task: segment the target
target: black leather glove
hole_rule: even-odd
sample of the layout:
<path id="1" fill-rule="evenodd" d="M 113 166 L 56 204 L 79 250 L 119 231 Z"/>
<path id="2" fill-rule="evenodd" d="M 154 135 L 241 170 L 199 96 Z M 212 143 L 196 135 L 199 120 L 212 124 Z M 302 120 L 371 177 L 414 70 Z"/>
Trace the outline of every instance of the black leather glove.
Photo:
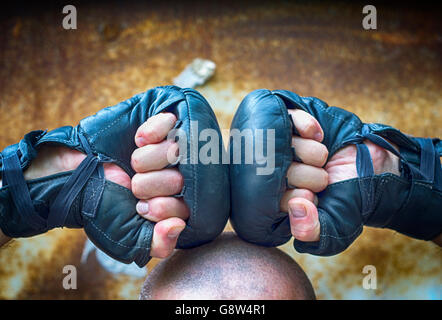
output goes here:
<path id="1" fill-rule="evenodd" d="M 130 263 L 134 261 L 141 267 L 148 263 L 154 224 L 138 215 L 135 208 L 137 201 L 130 190 L 105 179 L 102 164 L 108 161 L 117 164 L 132 177 L 135 173 L 130 165 L 131 155 L 136 148 L 134 137 L 138 127 L 150 117 L 164 111 L 171 112 L 177 116 L 177 126 L 186 132 L 188 151 L 191 144 L 198 150 L 204 144 L 198 140 L 200 131 L 210 127 L 220 133 L 214 113 L 205 99 L 194 90 L 169 86 L 155 88 L 135 96 L 112 107 L 106 108 L 94 115 L 84 119 L 75 127 L 65 126 L 49 132 L 35 131 L 28 134 L 17 144 L 5 148 L 1 154 L 1 172 L 4 186 L 0 189 L 0 227 L 5 235 L 12 237 L 27 237 L 43 233 L 57 227 L 82 228 L 97 247 L 121 262 Z M 178 248 L 186 248 L 196 246 L 212 240 L 223 230 L 229 215 L 229 191 L 228 166 L 220 164 L 203 164 L 191 162 L 192 152 L 187 152 L 186 164 L 176 165 L 184 178 L 184 189 L 177 197 L 183 197 L 190 210 L 190 216 L 185 227 L 178 240 Z M 45 144 L 62 145 L 82 152 L 88 155 L 76 170 L 57 174 L 25 182 L 23 172 L 37 155 L 39 147 Z M 191 133 L 191 121 L 198 121 L 198 132 L 193 128 Z"/>
<path id="2" fill-rule="evenodd" d="M 231 178 L 232 224 L 239 236 L 248 241 L 267 246 L 276 246 L 284 243 L 291 238 L 288 214 L 279 211 L 281 197 L 288 187 L 286 177 L 287 171 L 291 162 L 299 159 L 291 145 L 291 136 L 297 132 L 286 109 L 301 109 L 315 117 L 324 131 L 323 143 L 329 150 L 329 159 L 340 149 L 353 143 L 357 148 L 357 166 L 358 178 L 343 181 L 329 185 L 324 191 L 318 194 L 319 203 L 318 210 L 320 225 L 320 240 L 316 242 L 303 242 L 295 240 L 294 245 L 297 251 L 326 256 L 336 254 L 346 249 L 361 233 L 364 225 L 392 229 L 416 239 L 432 240 L 442 232 L 442 171 L 439 158 L 442 154 L 442 142 L 438 139 L 412 138 L 389 126 L 378 124 L 365 124 L 354 114 L 336 107 L 330 107 L 321 100 L 311 97 L 301 97 L 291 92 L 283 90 L 256 90 L 248 95 L 240 105 L 232 122 L 231 129 L 275 129 L 275 171 L 270 175 L 256 175 L 256 168 L 263 166 L 255 161 L 253 164 L 231 164 Z M 401 177 L 390 173 L 375 175 L 368 148 L 363 143 L 364 138 L 392 152 L 400 158 Z M 401 149 L 397 151 L 389 142 L 396 144 Z M 232 154 L 232 143 L 229 148 Z"/>

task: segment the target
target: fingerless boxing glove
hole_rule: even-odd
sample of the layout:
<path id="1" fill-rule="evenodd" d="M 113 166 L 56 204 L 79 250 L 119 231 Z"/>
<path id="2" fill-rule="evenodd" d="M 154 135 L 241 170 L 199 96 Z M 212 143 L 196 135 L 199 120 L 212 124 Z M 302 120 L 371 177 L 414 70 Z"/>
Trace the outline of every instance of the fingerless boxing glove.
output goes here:
<path id="1" fill-rule="evenodd" d="M 362 231 L 364 225 L 395 230 L 411 237 L 426 240 L 433 239 L 442 232 L 442 171 L 439 158 L 442 154 L 442 142 L 438 139 L 410 137 L 387 125 L 363 123 L 356 115 L 340 108 L 328 106 L 325 102 L 313 97 L 301 97 L 294 93 L 283 90 L 256 90 L 248 95 L 241 103 L 232 122 L 231 129 L 275 129 L 275 171 L 269 175 L 257 175 L 255 170 L 263 165 L 255 160 L 252 164 L 240 163 L 231 165 L 231 219 L 233 227 L 240 237 L 248 241 L 267 246 L 275 246 L 283 244 L 291 238 L 289 219 L 287 213 L 280 211 L 280 199 L 289 186 L 286 179 L 287 171 L 292 161 L 300 161 L 291 143 L 292 134 L 298 134 L 286 109 L 301 109 L 315 117 L 324 131 L 323 143 L 329 150 L 329 160 L 339 149 L 352 144 L 357 146 L 357 155 L 356 164 L 358 177 L 329 185 L 324 191 L 318 194 L 318 210 L 320 225 L 320 240 L 316 242 L 303 242 L 295 239 L 294 244 L 297 251 L 326 256 L 342 252 L 355 240 Z M 366 139 L 399 156 L 401 176 L 390 173 L 374 174 L 372 161 L 367 146 L 362 142 Z M 392 146 L 391 142 L 399 147 L 399 151 Z M 230 153 L 234 152 L 230 143 Z"/>
<path id="2" fill-rule="evenodd" d="M 117 164 L 132 177 L 135 173 L 130 165 L 131 155 L 136 148 L 134 139 L 137 128 L 150 117 L 161 112 L 173 112 L 178 120 L 176 125 L 187 134 L 187 149 L 198 151 L 202 145 L 198 135 L 204 129 L 211 128 L 220 134 L 219 126 L 212 110 L 206 100 L 194 90 L 168 86 L 152 89 L 111 107 L 105 108 L 94 115 L 84 119 L 75 127 L 65 126 L 49 132 L 39 131 L 30 132 L 17 144 L 5 148 L 1 153 L 1 171 L 3 186 L 0 190 L 0 227 L 4 234 L 10 237 L 31 237 L 57 227 L 82 228 L 98 248 L 117 260 L 127 263 L 135 262 L 142 267 L 150 260 L 150 248 L 154 224 L 138 215 L 135 208 L 137 201 L 130 190 L 105 179 L 102 164 L 108 162 Z M 176 165 L 184 178 L 184 188 L 177 197 L 183 197 L 190 210 L 190 215 L 186 227 L 180 235 L 177 247 L 186 248 L 209 242 L 222 232 L 229 215 L 229 190 L 228 167 L 220 162 L 205 164 L 189 160 L 196 155 L 192 151 L 184 153 L 188 157 Z M 76 170 L 27 181 L 23 178 L 23 172 L 37 155 L 41 145 L 62 145 L 82 152 L 88 155 Z M 220 144 L 219 155 L 223 150 Z"/>

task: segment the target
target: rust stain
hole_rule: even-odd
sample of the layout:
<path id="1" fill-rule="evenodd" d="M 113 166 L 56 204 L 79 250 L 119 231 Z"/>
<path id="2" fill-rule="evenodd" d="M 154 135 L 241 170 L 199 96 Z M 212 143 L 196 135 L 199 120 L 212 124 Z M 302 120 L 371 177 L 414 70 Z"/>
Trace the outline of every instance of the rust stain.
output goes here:
<path id="1" fill-rule="evenodd" d="M 344 252 L 334 257 L 316 257 L 299 254 L 293 251 L 292 242 L 286 244 L 280 248 L 295 258 L 307 273 L 313 284 L 319 299 L 340 298 L 351 298 L 350 291 L 354 289 L 364 292 L 362 282 L 365 275 L 362 271 L 364 266 L 371 265 L 376 266 L 378 288 L 370 294 L 375 298 L 411 298 L 420 296 L 418 291 L 427 286 L 430 282 L 435 286 L 442 286 L 441 268 L 442 260 L 442 251 L 436 244 L 412 239 L 389 230 L 382 230 L 370 228 L 365 228 L 362 235 Z"/>
<path id="2" fill-rule="evenodd" d="M 172 7 L 161 4 L 128 3 L 124 4 L 79 5 L 79 30 L 62 30 L 60 10 L 37 11 L 32 15 L 5 18 L 1 21 L 0 50 L 0 148 L 15 143 L 27 132 L 36 129 L 51 129 L 64 125 L 75 125 L 82 118 L 154 86 L 169 84 L 194 57 L 209 58 L 217 63 L 217 74 L 200 90 L 214 108 L 222 129 L 228 129 L 235 110 L 247 92 L 260 88 L 292 90 L 302 95 L 317 96 L 332 105 L 341 106 L 359 115 L 364 121 L 384 122 L 416 136 L 442 136 L 442 22 L 439 14 L 430 9 L 378 6 L 379 31 L 364 31 L 361 27 L 361 7 L 357 4 L 309 3 L 243 4 L 232 2 L 230 6 L 207 3 L 194 8 L 178 3 Z M 85 237 L 81 230 L 57 230 L 36 238 L 16 240 L 0 251 L 0 298 L 94 299 L 137 298 L 142 280 L 106 273 L 92 257 L 84 266 L 79 261 Z M 363 265 L 369 264 L 377 266 L 380 282 L 373 298 L 407 296 L 413 288 L 429 281 L 440 283 L 441 250 L 433 244 L 410 239 L 386 230 L 366 229 L 361 237 L 343 254 L 330 258 L 320 258 L 297 254 L 289 243 L 282 248 L 297 259 L 310 277 L 319 298 L 342 298 L 361 286 Z M 72 264 L 78 267 L 79 281 L 77 290 L 66 291 L 61 288 L 62 266 Z M 149 271 L 159 260 L 153 259 L 148 266 Z"/>

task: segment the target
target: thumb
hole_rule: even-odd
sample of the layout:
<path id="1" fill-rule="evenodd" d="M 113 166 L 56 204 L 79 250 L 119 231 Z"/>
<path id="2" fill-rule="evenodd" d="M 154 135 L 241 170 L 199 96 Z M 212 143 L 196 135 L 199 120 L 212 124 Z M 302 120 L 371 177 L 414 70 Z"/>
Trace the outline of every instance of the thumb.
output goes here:
<path id="1" fill-rule="evenodd" d="M 152 241 L 151 248 L 151 257 L 162 258 L 168 257 L 172 253 L 175 248 L 179 235 L 186 226 L 185 222 L 181 219 L 176 217 L 172 217 L 160 221 L 155 224 Z"/>
<path id="2" fill-rule="evenodd" d="M 314 203 L 306 199 L 302 198 L 293 198 L 288 202 L 289 210 L 289 217 L 292 235 L 298 240 L 306 242 L 310 242 L 319 241 L 320 231 L 320 226 L 318 216 L 318 211 Z"/>

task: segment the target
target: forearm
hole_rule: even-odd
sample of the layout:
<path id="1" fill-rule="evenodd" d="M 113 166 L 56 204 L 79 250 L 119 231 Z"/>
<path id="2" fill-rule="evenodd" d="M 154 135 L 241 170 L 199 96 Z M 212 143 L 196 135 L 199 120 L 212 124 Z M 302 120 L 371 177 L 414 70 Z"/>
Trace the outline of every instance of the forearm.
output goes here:
<path id="1" fill-rule="evenodd" d="M 84 157 L 81 153 L 62 147 L 47 147 L 43 146 L 40 150 L 38 158 L 35 159 L 30 167 L 23 173 L 26 180 L 34 179 L 48 175 L 54 174 L 61 171 L 67 171 L 78 165 Z M 12 239 L 5 235 L 0 228 L 0 248 Z M 0 189 L 2 186 L 2 179 L 0 179 Z"/>

